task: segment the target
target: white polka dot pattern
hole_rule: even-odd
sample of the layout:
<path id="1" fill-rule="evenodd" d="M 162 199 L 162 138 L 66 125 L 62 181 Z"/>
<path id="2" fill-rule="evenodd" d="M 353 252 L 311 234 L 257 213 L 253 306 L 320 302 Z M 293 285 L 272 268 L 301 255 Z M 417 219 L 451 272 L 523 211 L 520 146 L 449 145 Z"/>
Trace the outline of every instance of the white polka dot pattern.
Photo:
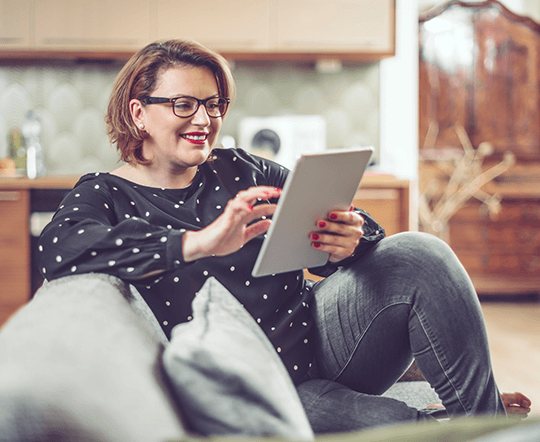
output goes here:
<path id="1" fill-rule="evenodd" d="M 252 279 L 250 272 L 263 239 L 263 235 L 252 240 L 237 252 L 225 257 L 210 257 L 191 263 L 184 263 L 181 250 L 183 232 L 202 229 L 213 222 L 222 212 L 231 198 L 254 183 L 282 187 L 287 173 L 273 163 L 267 163 L 236 149 L 216 150 L 217 159 L 200 166 L 192 185 L 185 189 L 166 189 L 141 186 L 110 174 L 89 174 L 84 176 L 73 191 L 67 196 L 52 221 L 45 229 L 39 243 L 39 265 L 44 275 L 52 279 L 69 274 L 92 272 L 103 272 L 117 276 L 135 285 L 144 297 L 168 336 L 175 325 L 192 319 L 191 302 L 208 277 L 213 276 L 238 298 L 268 336 L 295 380 L 305 374 L 312 359 L 310 315 L 309 304 L 312 296 L 301 271 Z"/>

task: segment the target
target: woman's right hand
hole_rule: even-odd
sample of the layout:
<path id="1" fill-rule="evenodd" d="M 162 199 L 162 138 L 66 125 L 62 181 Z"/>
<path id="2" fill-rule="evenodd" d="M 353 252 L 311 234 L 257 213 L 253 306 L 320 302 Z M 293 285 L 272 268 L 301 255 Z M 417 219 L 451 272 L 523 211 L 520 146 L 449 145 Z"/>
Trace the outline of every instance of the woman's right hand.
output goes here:
<path id="1" fill-rule="evenodd" d="M 228 201 L 223 213 L 213 222 L 205 228 L 198 231 L 187 231 L 183 237 L 183 254 L 185 263 L 202 258 L 212 256 L 226 256 L 239 250 L 245 244 L 257 236 L 266 232 L 270 226 L 271 220 L 263 218 L 274 214 L 276 204 L 264 204 L 254 205 L 259 200 L 267 200 L 280 197 L 281 189 L 268 186 L 257 186 L 239 192 L 236 197 Z M 258 219 L 259 221 L 249 224 Z"/>

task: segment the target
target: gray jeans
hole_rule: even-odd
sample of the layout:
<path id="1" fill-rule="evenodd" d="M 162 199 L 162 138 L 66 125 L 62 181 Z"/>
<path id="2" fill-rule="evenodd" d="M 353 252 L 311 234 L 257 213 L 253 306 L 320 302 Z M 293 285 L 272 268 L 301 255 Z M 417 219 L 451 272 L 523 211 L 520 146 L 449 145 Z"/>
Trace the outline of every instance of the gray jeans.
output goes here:
<path id="1" fill-rule="evenodd" d="M 351 266 L 344 267 L 314 286 L 315 296 L 314 314 L 317 325 L 316 359 L 309 380 L 298 386 L 299 393 L 315 432 L 351 431 L 373 426 L 426 419 L 426 414 L 391 398 L 380 397 L 406 370 L 414 357 L 424 376 L 440 397 L 449 416 L 491 415 L 504 414 L 505 410 L 493 376 L 484 321 L 478 298 L 466 271 L 446 243 L 429 234 L 407 232 L 385 238 Z"/>

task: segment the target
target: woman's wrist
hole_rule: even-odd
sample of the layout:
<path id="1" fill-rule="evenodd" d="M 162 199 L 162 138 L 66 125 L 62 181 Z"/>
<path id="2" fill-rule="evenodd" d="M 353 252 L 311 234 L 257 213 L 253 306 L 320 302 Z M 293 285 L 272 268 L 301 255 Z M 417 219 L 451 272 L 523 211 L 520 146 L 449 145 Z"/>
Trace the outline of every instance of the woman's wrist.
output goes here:
<path id="1" fill-rule="evenodd" d="M 200 232 L 194 231 L 187 231 L 183 234 L 182 243 L 182 251 L 184 262 L 191 262 L 209 256 L 205 252 L 201 246 L 201 241 L 199 241 L 197 237 Z"/>

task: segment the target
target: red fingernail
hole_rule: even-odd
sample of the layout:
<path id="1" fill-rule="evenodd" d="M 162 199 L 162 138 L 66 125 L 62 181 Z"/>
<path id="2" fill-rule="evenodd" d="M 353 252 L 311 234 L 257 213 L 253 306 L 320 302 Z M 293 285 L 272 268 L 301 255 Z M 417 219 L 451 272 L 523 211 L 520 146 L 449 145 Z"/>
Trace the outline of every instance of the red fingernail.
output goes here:
<path id="1" fill-rule="evenodd" d="M 351 211 L 354 211 L 354 206 L 352 203 L 349 210 Z"/>
<path id="2" fill-rule="evenodd" d="M 313 235 L 312 233 L 312 239 L 315 240 L 319 240 L 320 236 L 319 238 L 319 235 L 314 233 Z"/>
<path id="3" fill-rule="evenodd" d="M 319 223 L 319 227 L 322 228 L 326 227 L 326 222 L 322 221 L 320 222 Z"/>
<path id="4" fill-rule="evenodd" d="M 337 214 L 333 213 L 331 213 L 329 217 L 329 218 L 334 220 L 337 219 Z"/>
<path id="5" fill-rule="evenodd" d="M 248 207 L 250 211 L 253 211 L 254 209 L 254 207 L 250 205 Z"/>
<path id="6" fill-rule="evenodd" d="M 319 243 L 313 243 L 313 247 L 318 248 L 319 248 L 321 244 Z"/>

